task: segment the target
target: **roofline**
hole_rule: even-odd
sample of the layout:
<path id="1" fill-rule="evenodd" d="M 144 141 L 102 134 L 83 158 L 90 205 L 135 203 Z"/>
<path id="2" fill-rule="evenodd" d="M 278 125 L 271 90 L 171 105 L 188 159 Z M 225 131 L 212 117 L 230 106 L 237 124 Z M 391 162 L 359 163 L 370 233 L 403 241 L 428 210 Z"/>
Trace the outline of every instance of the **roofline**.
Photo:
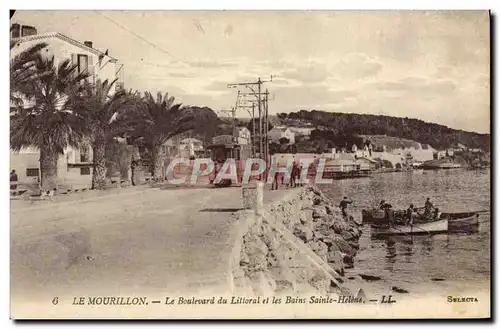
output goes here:
<path id="1" fill-rule="evenodd" d="M 111 62 L 117 62 L 118 60 L 111 56 L 107 55 L 100 51 L 94 48 L 89 47 L 84 44 L 69 37 L 61 33 L 57 32 L 51 32 L 47 33 L 39 34 L 16 38 L 12 38 L 12 41 L 15 41 L 21 43 L 34 40 L 38 40 L 56 37 L 57 38 L 74 45 L 97 55 L 101 55 L 104 56 L 109 57 Z"/>

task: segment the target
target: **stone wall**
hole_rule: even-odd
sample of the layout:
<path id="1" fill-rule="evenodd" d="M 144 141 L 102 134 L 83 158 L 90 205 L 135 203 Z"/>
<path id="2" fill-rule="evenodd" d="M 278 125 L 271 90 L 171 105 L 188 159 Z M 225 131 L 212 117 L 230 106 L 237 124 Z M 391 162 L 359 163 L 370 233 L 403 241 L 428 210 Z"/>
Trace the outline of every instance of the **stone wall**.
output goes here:
<path id="1" fill-rule="evenodd" d="M 316 186 L 307 186 L 289 192 L 282 200 L 265 206 L 261 217 L 249 212 L 240 216 L 241 225 L 239 239 L 234 252 L 231 266 L 233 291 L 235 295 L 246 296 L 292 295 L 338 293 L 343 281 L 342 278 L 345 267 L 352 266 L 353 260 L 359 248 L 358 242 L 361 232 L 354 221 L 343 218 L 337 205 L 332 204 Z M 329 272 L 337 279 L 333 280 Z"/>

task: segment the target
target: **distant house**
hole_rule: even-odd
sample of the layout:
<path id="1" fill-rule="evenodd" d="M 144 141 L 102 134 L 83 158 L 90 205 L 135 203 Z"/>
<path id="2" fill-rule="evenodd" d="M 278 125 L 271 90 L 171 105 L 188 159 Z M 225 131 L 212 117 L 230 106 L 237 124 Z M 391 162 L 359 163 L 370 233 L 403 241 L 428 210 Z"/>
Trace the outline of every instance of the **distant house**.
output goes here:
<path id="1" fill-rule="evenodd" d="M 452 147 L 453 151 L 458 152 L 462 152 L 467 150 L 467 146 L 463 144 L 459 143 L 455 143 Z"/>
<path id="2" fill-rule="evenodd" d="M 341 160 L 354 161 L 355 159 L 355 154 L 351 153 L 340 152 L 336 153 L 327 153 L 323 154 L 323 157 L 336 160 Z"/>
<path id="3" fill-rule="evenodd" d="M 360 170 L 361 165 L 355 161 L 353 160 L 339 160 L 335 159 L 333 160 L 327 160 L 325 164 L 325 172 L 347 172 L 356 171 Z"/>
<path id="4" fill-rule="evenodd" d="M 300 136 L 301 137 L 307 139 L 310 137 L 312 130 L 314 130 L 314 128 L 308 127 L 289 127 L 290 131 L 294 133 L 296 137 Z"/>
<path id="5" fill-rule="evenodd" d="M 362 157 L 355 160 L 357 161 L 354 161 L 360 165 L 360 170 L 373 170 L 377 169 L 379 165 L 377 161 L 364 157 Z"/>
<path id="6" fill-rule="evenodd" d="M 234 140 L 237 144 L 244 145 L 250 145 L 251 143 L 251 133 L 249 129 L 245 127 L 235 127 L 233 130 L 233 137 L 236 139 Z"/>
<path id="7" fill-rule="evenodd" d="M 214 136 L 212 139 L 212 144 L 218 145 L 227 144 L 233 144 L 234 142 L 234 136 L 232 135 L 217 135 L 219 136 Z"/>
<path id="8" fill-rule="evenodd" d="M 365 145 L 363 149 L 357 149 L 357 146 L 355 151 L 352 152 L 354 153 L 356 158 L 369 157 L 371 157 L 373 153 L 371 149 L 370 149 L 368 145 Z M 354 147 L 356 145 L 353 145 L 353 149 Z"/>
<path id="9" fill-rule="evenodd" d="M 194 156 L 197 152 L 202 151 L 203 151 L 203 142 L 197 139 L 193 138 L 186 138 L 180 141 L 180 149 L 181 155 L 187 157 Z"/>
<path id="10" fill-rule="evenodd" d="M 175 157 L 180 156 L 180 139 L 179 135 L 173 137 L 165 142 L 163 146 L 164 150 L 164 155 L 165 153 L 167 157 Z"/>
<path id="11" fill-rule="evenodd" d="M 270 141 L 276 143 L 280 144 L 280 139 L 285 138 L 289 139 L 289 144 L 295 144 L 295 135 L 291 130 L 289 127 L 275 127 L 269 131 L 268 134 Z"/>

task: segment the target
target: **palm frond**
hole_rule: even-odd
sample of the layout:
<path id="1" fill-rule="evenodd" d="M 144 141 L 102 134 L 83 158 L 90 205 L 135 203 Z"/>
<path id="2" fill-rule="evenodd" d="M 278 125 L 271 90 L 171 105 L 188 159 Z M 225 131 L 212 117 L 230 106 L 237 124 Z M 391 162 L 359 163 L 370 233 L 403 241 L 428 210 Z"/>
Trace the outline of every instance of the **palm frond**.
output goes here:
<path id="1" fill-rule="evenodd" d="M 17 101 L 11 108 L 11 132 L 10 137 L 12 149 L 17 150 L 27 146 L 35 146 L 39 147 L 45 143 L 49 143 L 61 154 L 66 147 L 79 145 L 89 130 L 82 117 L 75 110 L 76 99 L 81 96 L 83 90 L 82 75 L 75 73 L 75 65 L 71 65 L 69 61 L 64 61 L 56 66 L 53 57 L 47 58 L 38 54 L 34 60 L 34 67 L 35 73 L 34 78 L 29 80 L 26 88 L 31 92 L 25 94 L 24 102 Z"/>

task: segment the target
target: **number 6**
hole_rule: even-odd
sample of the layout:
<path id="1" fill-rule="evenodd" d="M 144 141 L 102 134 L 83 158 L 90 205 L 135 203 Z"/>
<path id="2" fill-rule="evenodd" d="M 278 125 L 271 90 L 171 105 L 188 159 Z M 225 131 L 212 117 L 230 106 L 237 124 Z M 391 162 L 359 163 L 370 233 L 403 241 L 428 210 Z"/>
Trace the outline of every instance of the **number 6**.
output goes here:
<path id="1" fill-rule="evenodd" d="M 57 305 L 58 303 L 58 297 L 54 297 L 52 301 L 53 305 Z"/>

